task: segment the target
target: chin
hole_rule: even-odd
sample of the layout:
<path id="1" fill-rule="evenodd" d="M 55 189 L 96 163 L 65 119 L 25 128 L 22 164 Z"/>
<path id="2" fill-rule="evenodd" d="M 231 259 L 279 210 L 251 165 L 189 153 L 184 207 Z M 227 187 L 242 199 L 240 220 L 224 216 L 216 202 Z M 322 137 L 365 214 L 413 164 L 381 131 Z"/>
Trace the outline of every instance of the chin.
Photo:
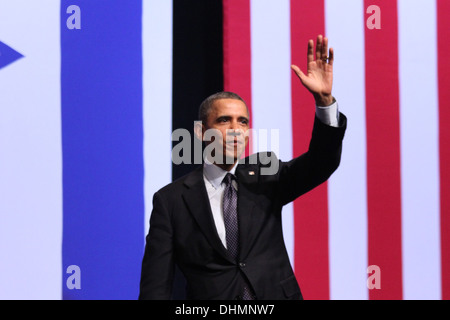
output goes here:
<path id="1" fill-rule="evenodd" d="M 224 164 L 233 164 L 239 159 L 234 155 L 227 155 L 224 160 Z"/>
<path id="2" fill-rule="evenodd" d="M 244 151 L 244 150 L 233 151 L 229 150 L 229 151 L 225 153 L 225 157 L 227 162 L 225 163 L 230 164 L 230 162 L 234 163 L 238 160 L 239 160 Z"/>

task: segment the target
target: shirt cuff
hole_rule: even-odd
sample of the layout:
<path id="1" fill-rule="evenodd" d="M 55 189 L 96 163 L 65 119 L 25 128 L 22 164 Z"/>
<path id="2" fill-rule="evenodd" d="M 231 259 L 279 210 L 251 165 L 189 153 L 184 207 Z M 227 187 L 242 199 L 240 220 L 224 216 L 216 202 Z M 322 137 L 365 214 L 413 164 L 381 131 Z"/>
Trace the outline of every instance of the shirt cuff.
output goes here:
<path id="1" fill-rule="evenodd" d="M 322 122 L 330 126 L 337 127 L 339 126 L 339 115 L 338 104 L 336 100 L 334 100 L 334 103 L 329 106 L 317 106 L 316 104 L 316 115 L 319 119 Z"/>

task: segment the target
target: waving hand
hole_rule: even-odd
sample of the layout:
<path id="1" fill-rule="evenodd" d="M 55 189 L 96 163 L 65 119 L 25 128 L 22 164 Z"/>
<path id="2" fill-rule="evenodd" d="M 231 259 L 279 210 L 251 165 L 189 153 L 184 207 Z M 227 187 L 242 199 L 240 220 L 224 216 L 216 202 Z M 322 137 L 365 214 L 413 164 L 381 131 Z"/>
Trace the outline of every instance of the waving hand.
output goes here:
<path id="1" fill-rule="evenodd" d="M 318 35 L 316 42 L 316 49 L 314 54 L 314 41 L 310 39 L 308 43 L 307 62 L 307 70 L 306 74 L 302 72 L 298 66 L 292 65 L 291 67 L 299 78 L 301 82 L 313 95 L 316 101 L 316 104 L 322 106 L 327 106 L 333 104 L 333 98 L 331 93 L 332 89 L 334 52 L 333 48 L 330 48 L 328 53 L 328 39 Z"/>

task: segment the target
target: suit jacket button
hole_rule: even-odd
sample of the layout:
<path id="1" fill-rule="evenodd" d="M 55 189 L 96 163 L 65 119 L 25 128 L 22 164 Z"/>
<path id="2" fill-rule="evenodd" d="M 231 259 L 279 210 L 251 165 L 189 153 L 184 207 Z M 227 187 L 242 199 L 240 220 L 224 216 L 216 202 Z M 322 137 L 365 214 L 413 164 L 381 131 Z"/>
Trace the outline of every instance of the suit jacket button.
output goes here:
<path id="1" fill-rule="evenodd" d="M 247 265 L 243 262 L 240 262 L 239 265 L 239 267 L 243 268 Z"/>

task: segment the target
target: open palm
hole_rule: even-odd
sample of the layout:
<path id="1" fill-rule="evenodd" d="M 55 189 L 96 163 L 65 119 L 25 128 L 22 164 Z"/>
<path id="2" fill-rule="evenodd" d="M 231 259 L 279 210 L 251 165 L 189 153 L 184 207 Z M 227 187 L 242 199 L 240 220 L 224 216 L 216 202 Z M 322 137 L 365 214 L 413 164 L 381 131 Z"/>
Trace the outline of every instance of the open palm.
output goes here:
<path id="1" fill-rule="evenodd" d="M 317 105 L 327 106 L 331 104 L 333 100 L 332 94 L 333 70 L 334 51 L 331 47 L 328 55 L 328 39 L 319 35 L 317 38 L 315 54 L 314 51 L 314 41 L 310 39 L 308 43 L 307 64 L 307 74 L 303 73 L 298 66 L 292 64 L 292 68 L 299 78 L 301 82 L 314 96 Z"/>

